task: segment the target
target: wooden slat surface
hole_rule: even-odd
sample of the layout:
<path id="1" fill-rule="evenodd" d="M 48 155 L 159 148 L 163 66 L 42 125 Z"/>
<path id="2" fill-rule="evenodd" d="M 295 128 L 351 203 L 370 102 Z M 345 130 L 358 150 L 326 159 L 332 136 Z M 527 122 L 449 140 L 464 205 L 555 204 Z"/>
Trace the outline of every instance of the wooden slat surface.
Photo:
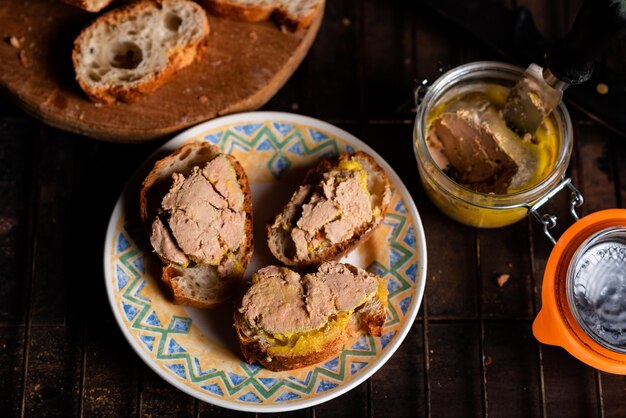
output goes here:
<path id="1" fill-rule="evenodd" d="M 552 247 L 535 221 L 527 219 L 507 228 L 480 230 L 457 224 L 438 211 L 424 193 L 418 178 L 412 144 L 413 122 L 412 103 L 414 80 L 438 78 L 438 63 L 454 66 L 474 60 L 499 59 L 493 51 L 418 2 L 335 0 L 327 2 L 324 22 L 311 52 L 290 80 L 263 109 L 300 113 L 326 120 L 360 137 L 387 160 L 403 180 L 417 204 L 425 230 L 428 249 L 427 289 L 418 317 L 400 348 L 373 377 L 340 397 L 312 408 L 271 415 L 294 418 L 344 417 L 471 416 L 518 417 L 626 417 L 626 377 L 598 372 L 571 357 L 563 349 L 539 344 L 532 335 L 531 324 L 540 307 L 543 272 Z M 112 207 L 127 178 L 160 143 L 133 146 L 92 141 L 42 125 L 13 107 L 5 98 L 0 101 L 0 416 L 164 416 L 251 417 L 256 414 L 238 412 L 203 403 L 173 388 L 145 365 L 128 344 L 116 324 L 106 298 L 102 268 L 103 238 Z M 626 205 L 626 139 L 572 111 L 575 145 L 568 173 L 587 199 L 580 214 Z M 542 33 L 550 40 L 565 35 L 582 1 L 501 0 L 508 7 L 529 6 Z M 603 59 L 626 78 L 626 40 L 614 44 Z M 544 209 L 558 216 L 557 235 L 570 223 L 566 195 L 559 195 Z M 496 278 L 507 273 L 510 279 L 500 287 Z"/>
<path id="2" fill-rule="evenodd" d="M 32 163 L 33 155 L 30 151 L 33 146 L 33 138 L 38 134 L 38 130 L 29 125 L 25 120 L 7 119 L 0 123 L 0 178 L 0 193 L 3 203 L 0 208 L 0 267 L 3 277 L 15 279 L 9 280 L 0 280 L 0 297 L 3 302 L 0 308 L 0 322 L 3 326 L 23 324 L 25 315 L 25 309 L 28 292 L 28 281 L 16 279 L 23 277 L 30 264 L 27 238 L 29 234 L 29 208 L 32 191 Z"/>

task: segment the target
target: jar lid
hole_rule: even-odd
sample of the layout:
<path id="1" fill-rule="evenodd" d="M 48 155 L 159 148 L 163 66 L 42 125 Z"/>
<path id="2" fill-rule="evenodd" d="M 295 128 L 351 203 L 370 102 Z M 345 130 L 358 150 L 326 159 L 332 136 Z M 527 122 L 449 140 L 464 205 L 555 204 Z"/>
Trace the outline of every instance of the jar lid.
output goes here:
<path id="1" fill-rule="evenodd" d="M 542 301 L 543 305 L 533 325 L 533 332 L 536 338 L 543 343 L 560 346 L 580 360 L 593 367 L 611 373 L 626 374 L 626 209 L 611 209 L 593 213 L 575 223 L 561 236 L 550 255 L 543 278 Z"/>
<path id="2" fill-rule="evenodd" d="M 567 278 L 567 295 L 569 305 L 578 323 L 583 329 L 595 342 L 608 349 L 619 353 L 626 354 L 626 227 L 609 227 L 594 234 L 590 237 L 579 247 L 570 263 Z"/>

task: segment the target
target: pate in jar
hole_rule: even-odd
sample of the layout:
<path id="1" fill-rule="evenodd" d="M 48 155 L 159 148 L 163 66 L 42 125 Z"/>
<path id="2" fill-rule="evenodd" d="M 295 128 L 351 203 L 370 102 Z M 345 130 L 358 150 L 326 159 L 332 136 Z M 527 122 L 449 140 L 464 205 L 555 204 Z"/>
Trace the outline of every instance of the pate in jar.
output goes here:
<path id="1" fill-rule="evenodd" d="M 414 148 L 421 180 L 426 192 L 435 205 L 448 216 L 459 222 L 473 227 L 494 228 L 510 225 L 526 217 L 528 209 L 562 183 L 572 150 L 572 129 L 570 117 L 563 103 L 544 119 L 535 135 L 519 136 L 504 124 L 501 111 L 510 90 L 524 73 L 525 69 L 500 62 L 474 62 L 456 68 L 444 74 L 429 87 L 418 108 L 414 132 Z"/>
<path id="2" fill-rule="evenodd" d="M 506 126 L 502 113 L 509 91 L 525 72 L 523 68 L 497 62 L 476 62 L 455 68 L 441 76 L 427 91 L 418 108 L 414 132 L 414 148 L 421 180 L 427 194 L 437 207 L 451 218 L 474 227 L 494 228 L 509 225 L 526 217 L 529 212 L 544 225 L 544 233 L 555 245 L 548 260 L 542 283 L 542 306 L 533 324 L 533 334 L 541 342 L 562 347 L 579 360 L 602 371 L 626 376 L 626 209 L 606 209 L 579 219 L 575 209 L 583 203 L 582 195 L 565 175 L 572 150 L 572 126 L 566 107 L 562 103 L 545 118 L 534 135 L 519 136 Z M 571 190 L 570 213 L 576 221 L 556 240 L 549 231 L 556 223 L 556 217 L 549 214 L 540 215 L 538 209 L 563 188 Z"/>

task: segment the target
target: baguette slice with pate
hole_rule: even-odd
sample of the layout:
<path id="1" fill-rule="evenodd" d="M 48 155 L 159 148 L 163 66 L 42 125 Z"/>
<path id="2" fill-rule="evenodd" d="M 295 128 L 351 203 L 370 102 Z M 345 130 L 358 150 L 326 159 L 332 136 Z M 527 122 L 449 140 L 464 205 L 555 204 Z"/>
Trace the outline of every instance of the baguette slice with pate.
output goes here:
<path id="1" fill-rule="evenodd" d="M 316 14 L 320 12 L 323 7 L 324 0 L 201 0 L 201 3 L 205 4 L 209 11 L 220 16 L 231 17 L 253 22 L 256 22 L 273 18 L 281 25 L 292 31 L 296 31 L 309 26 Z"/>
<path id="2" fill-rule="evenodd" d="M 318 265 L 325 261 L 338 259 L 369 237 L 385 216 L 391 197 L 391 192 L 388 178 L 384 171 L 370 155 L 360 151 L 355 153 L 343 154 L 336 160 L 324 159 L 308 172 L 303 182 L 295 192 L 287 204 L 268 226 L 268 245 L 275 258 L 288 265 L 295 266 Z"/>
<path id="3" fill-rule="evenodd" d="M 90 12 L 98 12 L 110 4 L 114 0 L 62 0 L 63 2 Z"/>
<path id="4" fill-rule="evenodd" d="M 200 5 L 188 0 L 142 0 L 108 12 L 96 19 L 91 25 L 84 29 L 75 41 L 72 58 L 77 81 L 92 101 L 107 103 L 118 101 L 133 101 L 143 94 L 153 91 L 160 86 L 177 71 L 189 65 L 199 58 L 205 49 L 209 28 L 207 15 Z"/>
<path id="5" fill-rule="evenodd" d="M 234 321 L 242 353 L 249 364 L 257 361 L 269 370 L 276 371 L 288 370 L 308 366 L 331 358 L 339 353 L 344 346 L 364 334 L 380 336 L 386 318 L 387 296 L 386 280 L 352 265 L 328 262 L 320 265 L 317 271 L 303 276 L 285 267 L 269 266 L 261 269 L 253 275 L 251 286 L 238 303 Z"/>
<path id="6" fill-rule="evenodd" d="M 172 292 L 174 302 L 202 308 L 210 308 L 236 296 L 244 284 L 243 276 L 253 251 L 251 195 L 247 177 L 241 165 L 233 156 L 220 153 L 219 148 L 204 142 L 185 144 L 168 156 L 158 161 L 144 181 L 140 194 L 140 208 L 142 220 L 149 234 L 152 246 L 164 265 L 162 280 Z"/>

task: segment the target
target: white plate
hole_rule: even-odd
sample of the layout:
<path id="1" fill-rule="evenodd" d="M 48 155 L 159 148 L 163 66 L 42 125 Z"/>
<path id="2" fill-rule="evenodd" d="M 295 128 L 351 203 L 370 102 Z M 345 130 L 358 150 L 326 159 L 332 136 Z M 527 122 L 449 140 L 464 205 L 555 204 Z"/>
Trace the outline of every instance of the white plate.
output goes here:
<path id="1" fill-rule="evenodd" d="M 104 268 L 107 292 L 114 315 L 125 336 L 138 355 L 158 374 L 177 388 L 199 399 L 222 407 L 251 412 L 280 412 L 308 407 L 330 400 L 357 386 L 380 368 L 397 349 L 409 331 L 418 311 L 423 296 L 426 277 L 426 247 L 422 225 L 415 205 L 405 186 L 390 166 L 371 148 L 350 134 L 325 122 L 293 114 L 270 112 L 254 112 L 228 116 L 203 123 L 182 133 L 162 146 L 133 176 L 120 196 L 111 216 L 105 241 Z M 156 160 L 188 141 L 205 141 L 216 144 L 225 152 L 233 154 L 242 164 L 249 178 L 253 197 L 255 251 L 246 275 L 263 266 L 277 263 L 267 248 L 263 225 L 287 200 L 301 178 L 301 173 L 319 158 L 357 150 L 365 151 L 374 157 L 387 173 L 392 183 L 393 195 L 388 214 L 371 238 L 349 254 L 344 260 L 379 274 L 388 279 L 389 307 L 382 337 L 362 337 L 336 357 L 323 363 L 293 371 L 271 372 L 256 364 L 250 365 L 244 362 L 238 348 L 232 324 L 232 306 L 204 311 L 171 304 L 160 286 L 160 262 L 151 252 L 139 218 L 138 201 L 140 184 Z"/>

